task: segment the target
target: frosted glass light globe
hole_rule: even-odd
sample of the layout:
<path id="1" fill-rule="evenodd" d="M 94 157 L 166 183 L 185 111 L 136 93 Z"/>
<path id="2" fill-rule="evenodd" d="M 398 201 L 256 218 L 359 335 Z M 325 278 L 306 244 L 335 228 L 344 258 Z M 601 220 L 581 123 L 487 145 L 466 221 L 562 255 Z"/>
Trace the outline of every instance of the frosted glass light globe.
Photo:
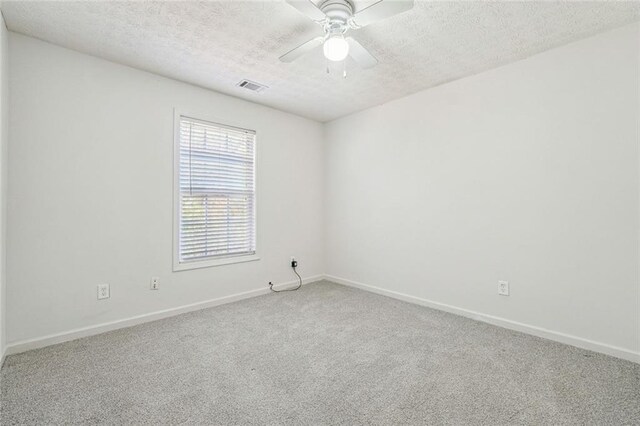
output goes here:
<path id="1" fill-rule="evenodd" d="M 324 43 L 323 48 L 324 54 L 326 58 L 332 61 L 340 61 L 344 60 L 347 56 L 349 52 L 349 45 L 342 35 L 335 35 L 328 38 Z"/>

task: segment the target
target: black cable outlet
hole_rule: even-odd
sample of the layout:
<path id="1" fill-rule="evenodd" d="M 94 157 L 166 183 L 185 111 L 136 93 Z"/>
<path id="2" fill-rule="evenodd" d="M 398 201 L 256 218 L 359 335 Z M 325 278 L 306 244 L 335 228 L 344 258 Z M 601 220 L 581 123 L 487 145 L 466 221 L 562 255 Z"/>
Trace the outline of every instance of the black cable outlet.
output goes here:
<path id="1" fill-rule="evenodd" d="M 291 266 L 292 268 L 296 268 L 298 264 L 297 260 L 292 260 L 291 262 Z"/>

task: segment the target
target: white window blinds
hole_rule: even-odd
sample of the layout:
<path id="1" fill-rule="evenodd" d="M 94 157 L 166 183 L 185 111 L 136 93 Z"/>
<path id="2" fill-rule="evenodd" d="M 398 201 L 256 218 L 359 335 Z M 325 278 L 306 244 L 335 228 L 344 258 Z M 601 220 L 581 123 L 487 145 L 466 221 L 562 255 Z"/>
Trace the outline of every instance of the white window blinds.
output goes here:
<path id="1" fill-rule="evenodd" d="M 213 123 L 181 116 L 179 120 L 179 217 L 178 258 L 181 263 L 243 255 L 255 254 L 255 140 L 256 136 L 254 131 Z"/>

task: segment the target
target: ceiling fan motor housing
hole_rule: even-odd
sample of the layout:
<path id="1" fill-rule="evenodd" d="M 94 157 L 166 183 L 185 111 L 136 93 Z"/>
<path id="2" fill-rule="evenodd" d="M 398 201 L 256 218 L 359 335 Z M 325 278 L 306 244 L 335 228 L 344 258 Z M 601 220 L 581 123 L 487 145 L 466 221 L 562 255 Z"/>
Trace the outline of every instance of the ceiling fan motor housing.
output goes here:
<path id="1" fill-rule="evenodd" d="M 326 15 L 327 19 L 325 26 L 334 27 L 345 27 L 343 32 L 347 30 L 349 20 L 353 15 L 353 6 L 349 0 L 325 0 L 320 6 L 321 11 Z"/>

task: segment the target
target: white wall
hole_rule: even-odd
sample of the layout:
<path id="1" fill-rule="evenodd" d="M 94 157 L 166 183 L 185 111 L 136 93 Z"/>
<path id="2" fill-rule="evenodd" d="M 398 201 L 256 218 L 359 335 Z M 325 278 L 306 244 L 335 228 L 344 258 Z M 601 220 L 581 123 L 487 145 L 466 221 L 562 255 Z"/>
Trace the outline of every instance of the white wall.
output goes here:
<path id="1" fill-rule="evenodd" d="M 268 281 L 287 282 L 296 279 L 288 265 L 290 255 L 298 256 L 300 273 L 306 278 L 324 272 L 322 219 L 323 127 L 319 123 L 44 43 L 10 32 L 11 126 L 8 216 L 8 343 L 31 339 L 178 306 L 267 287 Z M 257 130 L 258 242 L 261 261 L 172 273 L 173 110 L 175 106 L 233 123 L 243 123 Z M 111 284 L 111 299 L 96 301 L 96 284 Z M 160 291 L 149 291 L 149 277 L 157 275 L 161 280 Z"/>
<path id="2" fill-rule="evenodd" d="M 6 344 L 6 257 L 6 225 L 7 217 L 6 212 L 7 190 L 7 163 L 8 145 L 9 89 L 8 66 L 8 33 L 5 24 L 4 19 L 0 13 L 0 367 Z"/>
<path id="3" fill-rule="evenodd" d="M 640 351 L 638 256 L 639 208 L 638 158 L 639 80 L 639 26 L 634 24 L 534 56 L 528 59 L 428 90 L 331 122 L 326 126 L 326 273 L 336 277 L 557 332 L 634 352 Z M 511 297 L 497 296 L 497 280 L 510 281 Z"/>

